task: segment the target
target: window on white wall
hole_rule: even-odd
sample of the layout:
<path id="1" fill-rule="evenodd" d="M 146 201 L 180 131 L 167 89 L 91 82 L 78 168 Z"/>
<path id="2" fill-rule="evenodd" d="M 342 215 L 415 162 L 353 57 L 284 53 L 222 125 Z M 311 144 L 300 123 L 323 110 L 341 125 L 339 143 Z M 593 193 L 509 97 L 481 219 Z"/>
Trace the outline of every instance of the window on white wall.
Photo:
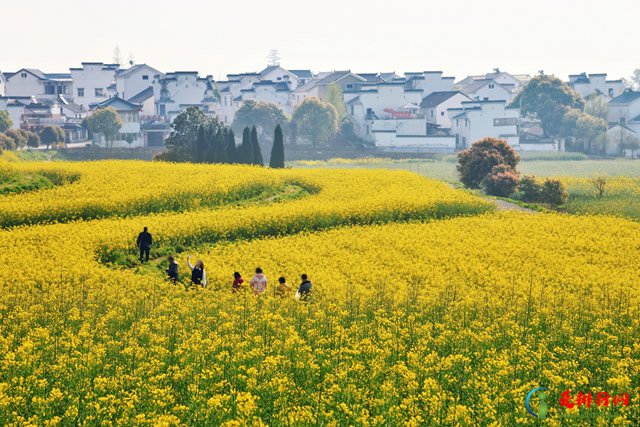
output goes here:
<path id="1" fill-rule="evenodd" d="M 84 88 L 77 88 L 77 96 L 80 97 L 84 97 Z"/>
<path id="2" fill-rule="evenodd" d="M 26 72 L 22 72 L 21 75 L 22 78 L 26 78 L 27 77 L 27 73 Z"/>
<path id="3" fill-rule="evenodd" d="M 142 80 L 149 80 L 149 76 L 147 75 L 143 75 L 142 78 Z"/>

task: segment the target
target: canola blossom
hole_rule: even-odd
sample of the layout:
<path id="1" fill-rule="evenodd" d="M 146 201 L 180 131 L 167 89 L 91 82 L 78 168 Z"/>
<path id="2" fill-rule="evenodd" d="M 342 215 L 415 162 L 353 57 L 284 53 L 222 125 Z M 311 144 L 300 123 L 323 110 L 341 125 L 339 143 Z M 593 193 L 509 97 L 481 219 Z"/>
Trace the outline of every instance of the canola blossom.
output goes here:
<path id="1" fill-rule="evenodd" d="M 385 171 L 289 170 L 279 171 L 237 166 L 178 165 L 117 161 L 88 163 L 17 163 L 7 166 L 22 171 L 54 171 L 75 178 L 52 189 L 0 197 L 5 228 L 0 235 L 0 377 L 0 420 L 10 425 L 536 425 L 522 405 L 527 391 L 543 383 L 553 392 L 583 387 L 635 393 L 640 385 L 639 313 L 636 260 L 640 244 L 639 224 L 618 218 L 491 213 L 491 205 L 473 196 L 409 173 Z M 149 226 L 158 244 L 180 246 L 205 262 L 209 284 L 205 290 L 169 284 L 160 269 L 126 269 L 102 263 L 112 251 L 129 250 L 142 226 Z M 631 405 L 608 413 L 550 407 L 547 425 L 583 425 L 585 415 L 597 424 L 631 425 L 638 417 L 638 405 L 633 399 Z M 288 182 L 310 189 L 304 198 L 281 203 L 235 204 L 241 199 Z M 314 282 L 312 303 L 273 296 L 273 283 L 283 274 L 293 286 L 302 271 Z M 271 282 L 264 297 L 231 292 L 232 271 L 243 271 L 246 280 L 259 264 Z M 71 212 L 54 224 L 56 212 Z M 185 253 L 177 257 L 185 275 Z M 20 206 L 29 201 L 23 219 Z"/>

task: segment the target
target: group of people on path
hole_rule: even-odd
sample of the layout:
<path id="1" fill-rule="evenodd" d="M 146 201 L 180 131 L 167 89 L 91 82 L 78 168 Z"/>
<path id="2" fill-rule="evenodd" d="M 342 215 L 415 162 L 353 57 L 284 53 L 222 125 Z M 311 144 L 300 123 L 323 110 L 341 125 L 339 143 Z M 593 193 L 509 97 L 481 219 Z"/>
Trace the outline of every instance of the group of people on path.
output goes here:
<path id="1" fill-rule="evenodd" d="M 187 265 L 191 272 L 191 285 L 207 287 L 207 278 L 204 263 L 199 259 L 194 266 L 191 262 L 191 256 L 187 256 Z M 148 227 L 144 227 L 143 231 L 139 235 L 137 241 L 137 246 L 140 252 L 140 263 L 149 262 L 149 257 L 150 249 L 153 243 L 152 235 L 148 232 Z M 257 267 L 254 275 L 249 282 L 249 287 L 255 295 L 262 295 L 267 292 L 268 280 L 260 267 Z M 305 301 L 311 297 L 312 284 L 307 275 L 308 274 L 301 274 L 301 282 L 295 294 L 295 298 Z M 274 288 L 274 295 L 284 298 L 292 294 L 293 289 L 287 282 L 285 277 L 280 277 L 277 284 Z M 169 279 L 176 285 L 179 279 L 179 265 L 173 256 L 168 256 L 169 265 L 166 271 Z M 241 292 L 244 288 L 244 280 L 239 272 L 234 272 L 233 276 L 232 289 L 234 293 Z"/>

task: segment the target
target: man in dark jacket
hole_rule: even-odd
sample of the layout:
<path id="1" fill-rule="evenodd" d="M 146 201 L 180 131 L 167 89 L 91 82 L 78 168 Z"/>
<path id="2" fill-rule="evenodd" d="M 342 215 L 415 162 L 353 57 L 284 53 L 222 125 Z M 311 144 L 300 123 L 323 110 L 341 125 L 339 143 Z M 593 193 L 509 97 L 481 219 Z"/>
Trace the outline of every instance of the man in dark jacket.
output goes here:
<path id="1" fill-rule="evenodd" d="M 312 284 L 310 280 L 308 280 L 308 276 L 306 274 L 302 274 L 301 277 L 302 281 L 297 292 L 299 296 L 300 300 L 307 301 L 311 295 Z"/>
<path id="2" fill-rule="evenodd" d="M 148 227 L 144 227 L 144 230 L 139 235 L 137 239 L 137 246 L 140 251 L 140 259 L 141 263 L 148 262 L 149 258 L 150 249 L 152 245 L 153 241 L 152 235 L 148 231 Z"/>
<path id="3" fill-rule="evenodd" d="M 175 284 L 177 283 L 178 279 L 178 264 L 175 260 L 173 256 L 169 256 L 168 259 L 169 263 L 169 267 L 166 271 L 170 280 Z"/>

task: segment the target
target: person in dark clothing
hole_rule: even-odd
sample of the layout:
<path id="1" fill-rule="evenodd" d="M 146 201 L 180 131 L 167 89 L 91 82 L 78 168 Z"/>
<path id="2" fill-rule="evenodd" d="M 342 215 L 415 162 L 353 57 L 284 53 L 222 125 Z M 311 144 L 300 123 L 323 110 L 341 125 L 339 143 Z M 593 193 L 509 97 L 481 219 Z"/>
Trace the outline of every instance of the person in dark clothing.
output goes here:
<path id="1" fill-rule="evenodd" d="M 198 286 L 202 286 L 204 289 L 207 285 L 206 271 L 205 271 L 203 262 L 199 259 L 194 267 L 190 262 L 192 256 L 188 256 L 187 260 L 187 264 L 192 273 L 191 278 L 192 284 Z"/>
<path id="2" fill-rule="evenodd" d="M 170 280 L 175 284 L 177 283 L 178 279 L 178 264 L 175 260 L 173 256 L 169 256 L 168 258 L 169 262 L 169 266 L 167 270 L 166 271 Z"/>
<path id="3" fill-rule="evenodd" d="M 301 276 L 302 282 L 299 287 L 297 293 L 298 298 L 301 300 L 305 301 L 309 299 L 311 295 L 312 284 L 310 280 L 308 280 L 308 276 L 306 274 L 302 274 Z"/>
<path id="4" fill-rule="evenodd" d="M 234 280 L 232 285 L 232 289 L 233 293 L 235 293 L 242 290 L 242 285 L 244 282 L 244 280 L 239 272 L 234 272 Z"/>
<path id="5" fill-rule="evenodd" d="M 140 259 L 141 263 L 148 262 L 149 258 L 150 249 L 152 245 L 153 241 L 152 235 L 148 231 L 148 227 L 144 227 L 143 231 L 138 235 L 137 242 L 137 246 L 140 251 Z"/>

